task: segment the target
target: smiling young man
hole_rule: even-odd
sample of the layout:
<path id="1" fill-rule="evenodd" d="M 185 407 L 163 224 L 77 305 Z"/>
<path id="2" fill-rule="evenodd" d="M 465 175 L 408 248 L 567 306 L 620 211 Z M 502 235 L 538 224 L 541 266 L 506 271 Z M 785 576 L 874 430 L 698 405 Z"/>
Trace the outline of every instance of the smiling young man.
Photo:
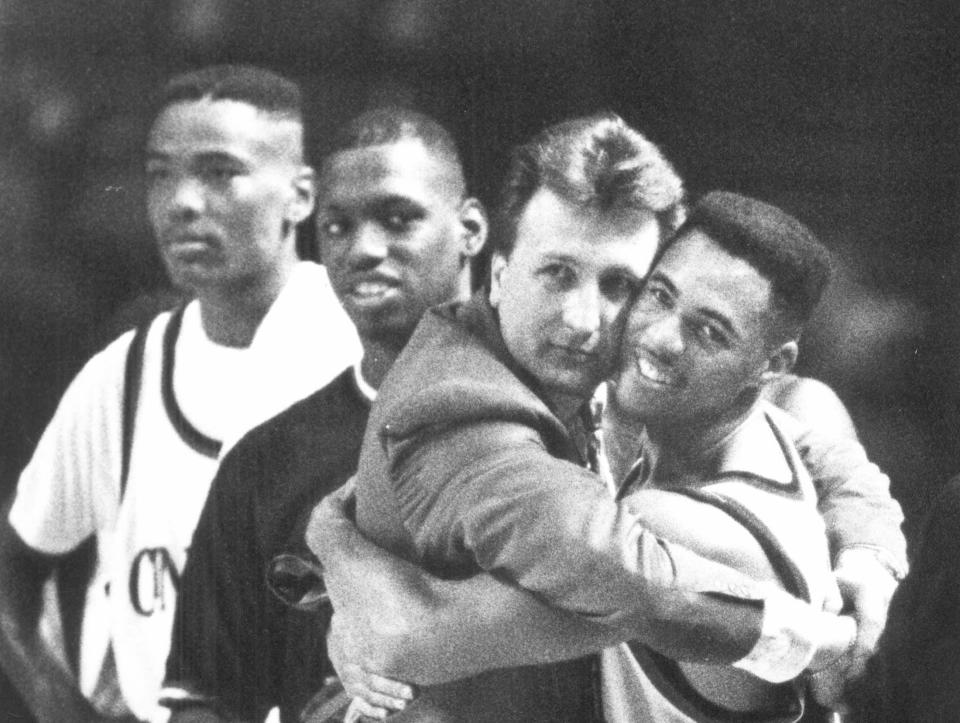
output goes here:
<path id="1" fill-rule="evenodd" d="M 286 609 L 265 585 L 264 571 L 275 554 L 304 550 L 302 517 L 326 494 L 343 484 L 355 470 L 365 423 L 378 385 L 428 307 L 470 294 L 470 261 L 481 249 L 486 237 L 486 219 L 478 200 L 469 197 L 454 140 L 436 121 L 413 111 L 388 108 L 365 112 L 336 134 L 332 150 L 322 164 L 317 186 L 319 248 L 336 294 L 358 329 L 363 349 L 362 360 L 323 388 L 250 432 L 224 457 L 194 537 L 182 584 L 164 692 L 165 703 L 174 709 L 173 721 L 262 720 L 271 708 L 279 707 L 282 721 L 300 721 L 303 708 L 333 672 L 327 660 L 323 624 L 312 615 Z"/>
<path id="2" fill-rule="evenodd" d="M 773 206 L 734 193 L 712 192 L 701 199 L 657 263 L 630 312 L 625 331 L 620 369 L 613 386 L 618 411 L 643 427 L 631 467 L 615 494 L 643 511 L 644 519 L 663 535 L 717 560 L 725 560 L 759 580 L 773 583 L 820 607 L 835 594 L 826 535 L 813 484 L 790 441 L 795 423 L 761 397 L 764 387 L 791 371 L 797 358 L 800 333 L 829 278 L 828 253 L 802 224 Z M 636 642 L 604 650 L 602 669 L 604 706 L 608 723 L 641 719 L 707 721 L 748 714 L 752 720 L 797 720 L 803 713 L 802 683 L 776 687 L 732 667 L 693 665 L 673 661 Z M 670 513 L 661 524 L 657 516 L 668 509 Z"/>
<path id="3" fill-rule="evenodd" d="M 177 592 L 191 536 L 216 468 L 223 440 L 238 433 L 240 423 L 256 423 L 329 381 L 360 353 L 354 329 L 335 298 L 322 266 L 297 259 L 295 229 L 314 208 L 313 171 L 304 161 L 301 98 L 297 85 L 271 72 L 247 66 L 214 66 L 175 77 L 162 89 L 155 105 L 146 145 L 147 207 L 160 254 L 172 282 L 193 300 L 173 312 L 159 315 L 137 333 L 126 333 L 88 362 L 71 384 L 20 479 L 8 522 L 4 519 L 0 560 L 3 664 L 39 720 L 77 721 L 116 717 L 162 720 L 167 717 L 157 700 L 167 654 Z M 92 537 L 97 541 L 97 566 L 87 584 L 77 679 L 57 664 L 37 634 L 42 584 L 65 554 Z"/>

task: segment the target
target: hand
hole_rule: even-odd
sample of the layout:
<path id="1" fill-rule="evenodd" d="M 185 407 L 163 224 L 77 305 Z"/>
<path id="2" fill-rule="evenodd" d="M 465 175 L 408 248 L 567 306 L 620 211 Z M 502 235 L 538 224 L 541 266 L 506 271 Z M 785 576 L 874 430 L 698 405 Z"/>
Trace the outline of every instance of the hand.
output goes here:
<path id="1" fill-rule="evenodd" d="M 306 539 L 308 547 L 322 560 L 322 554 L 332 545 L 342 541 L 340 537 L 335 533 L 342 527 L 353 530 L 353 511 L 355 503 L 355 478 L 351 477 L 345 484 L 322 499 L 320 503 L 315 506 L 311 514 L 306 531 Z M 327 537 L 328 531 L 333 531 L 333 536 Z"/>
<path id="2" fill-rule="evenodd" d="M 353 697 L 346 720 L 359 720 L 358 715 L 376 719 L 382 719 L 392 712 L 403 710 L 414 697 L 414 690 L 408 685 L 387 678 L 372 672 L 363 665 L 361 653 L 357 652 L 358 646 L 352 644 L 355 639 L 349 624 L 342 616 L 335 613 L 331 620 L 327 643 L 328 654 L 346 692 Z"/>
<path id="3" fill-rule="evenodd" d="M 833 710 L 842 710 L 844 690 L 851 674 L 851 670 L 855 663 L 855 642 L 858 632 L 854 619 L 848 616 L 839 616 L 824 614 L 824 624 L 820 627 L 821 639 L 820 644 L 808 669 L 809 688 L 817 702 Z"/>
<path id="4" fill-rule="evenodd" d="M 853 679 L 862 674 L 868 659 L 874 652 L 886 623 L 889 606 L 898 582 L 870 550 L 850 549 L 841 553 L 834 574 L 844 602 L 845 609 L 850 611 L 857 622 L 857 633 L 852 653 L 853 657 L 849 678 Z"/>

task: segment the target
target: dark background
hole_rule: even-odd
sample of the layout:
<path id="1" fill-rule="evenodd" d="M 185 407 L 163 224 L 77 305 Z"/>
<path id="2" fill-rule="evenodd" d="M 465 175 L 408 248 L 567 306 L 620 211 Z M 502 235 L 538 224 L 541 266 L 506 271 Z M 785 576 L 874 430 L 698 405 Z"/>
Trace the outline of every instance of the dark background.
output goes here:
<path id="1" fill-rule="evenodd" d="M 830 382 L 849 406 L 870 454 L 888 471 L 912 531 L 938 485 L 960 467 L 960 364 L 960 258 L 958 254 L 958 23 L 953 4 L 910 1 L 624 0 L 1 0 L 0 10 L 0 493 L 8 493 L 70 378 L 121 327 L 132 299 L 165 286 L 145 218 L 141 178 L 146 100 L 170 73 L 210 62 L 251 61 L 300 79 L 309 97 L 311 149 L 319 157 L 330 129 L 370 105 L 387 101 L 412 105 L 436 116 L 458 135 L 475 193 L 492 202 L 507 149 L 552 121 L 601 109 L 614 109 L 664 148 L 695 194 L 716 186 L 760 196 L 800 216 L 836 251 L 841 270 L 808 335 L 801 361 L 804 372 Z M 16 716 L 0 688 L 0 712 Z"/>
<path id="2" fill-rule="evenodd" d="M 801 368 L 833 385 L 851 409 L 870 453 L 889 473 L 911 524 L 926 506 L 931 491 L 960 466 L 958 451 L 958 276 L 958 59 L 956 11 L 947 4 L 877 0 L 858 2 L 727 0 L 166 0 L 8 0 L 0 3 L 0 413 L 0 492 L 9 490 L 70 377 L 116 331 L 118 310 L 143 291 L 161 289 L 165 283 L 146 223 L 140 176 L 146 102 L 151 91 L 172 72 L 214 61 L 250 61 L 288 73 L 302 82 L 309 98 L 311 149 L 319 157 L 330 129 L 370 105 L 386 101 L 412 105 L 436 116 L 459 137 L 475 192 L 492 202 L 507 148 L 556 119 L 603 109 L 615 110 L 661 145 L 695 193 L 719 186 L 760 196 L 802 217 L 836 252 L 842 268 L 808 335 Z"/>

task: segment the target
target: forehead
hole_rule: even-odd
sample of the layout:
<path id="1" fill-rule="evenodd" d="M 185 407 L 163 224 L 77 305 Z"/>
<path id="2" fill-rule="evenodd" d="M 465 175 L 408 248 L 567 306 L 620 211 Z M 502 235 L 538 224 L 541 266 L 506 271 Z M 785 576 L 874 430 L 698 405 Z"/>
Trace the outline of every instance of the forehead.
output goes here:
<path id="1" fill-rule="evenodd" d="M 201 99 L 176 102 L 163 109 L 156 117 L 147 140 L 147 155 L 160 155 L 173 157 L 220 153 L 261 160 L 281 158 L 298 159 L 302 151 L 302 127 L 297 121 L 274 117 L 242 101 Z"/>
<path id="2" fill-rule="evenodd" d="M 426 205 L 458 202 L 460 198 L 458 171 L 450 162 L 438 157 L 415 138 L 395 143 L 345 150 L 334 153 L 325 160 L 318 181 L 319 202 L 326 205 L 351 206 L 386 197 L 404 197 Z"/>
<path id="3" fill-rule="evenodd" d="M 511 259 L 517 256 L 533 259 L 561 256 L 580 264 L 601 270 L 605 267 L 615 267 L 628 272 L 639 278 L 645 277 L 658 247 L 661 229 L 652 211 L 628 209 L 605 212 L 576 206 L 566 201 L 548 189 L 541 188 L 531 198 L 518 220 Z"/>
<path id="4" fill-rule="evenodd" d="M 737 326 L 744 328 L 767 319 L 772 307 L 772 283 L 749 262 L 728 252 L 702 230 L 693 228 L 672 243 L 656 266 L 651 277 L 667 279 L 675 288 L 681 302 L 697 308 L 725 316 Z"/>

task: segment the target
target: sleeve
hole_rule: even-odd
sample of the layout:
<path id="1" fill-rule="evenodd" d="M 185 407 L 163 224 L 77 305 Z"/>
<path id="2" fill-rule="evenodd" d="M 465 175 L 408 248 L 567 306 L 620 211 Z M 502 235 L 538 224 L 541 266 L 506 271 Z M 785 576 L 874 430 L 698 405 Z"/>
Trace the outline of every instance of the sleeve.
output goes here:
<path id="1" fill-rule="evenodd" d="M 27 545 L 43 553 L 62 554 L 70 551 L 95 532 L 111 526 L 119 500 L 119 481 L 122 438 L 122 402 L 126 353 L 133 335 L 130 331 L 88 361 L 68 387 L 19 479 L 9 518 L 11 524 Z"/>
<path id="2" fill-rule="evenodd" d="M 533 428 L 504 422 L 478 422 L 404 438 L 385 438 L 390 471 L 408 529 L 428 561 L 432 553 L 451 560 L 466 549 L 482 569 L 509 579 L 554 606 L 621 629 L 673 658 L 730 663 L 747 654 L 761 637 L 764 591 L 746 576 L 654 535 L 645 527 L 642 511 L 628 502 L 614 503 L 595 476 L 578 466 L 550 456 Z"/>
<path id="3" fill-rule="evenodd" d="M 901 528 L 904 517 L 900 506 L 890 493 L 888 477 L 868 459 L 864 448 L 856 439 L 841 435 L 826 435 L 806 426 L 787 414 L 770 408 L 789 433 L 814 481 L 818 496 L 818 506 L 825 522 L 833 561 L 847 548 L 867 548 L 899 579 L 904 575 L 907 567 L 906 540 Z"/>
<path id="4" fill-rule="evenodd" d="M 274 675 L 282 661 L 282 642 L 278 615 L 263 579 L 263 563 L 256 536 L 256 476 L 264 467 L 260 455 L 243 441 L 223 459 L 194 534 L 181 580 L 170 651 L 160 703 L 174 710 L 199 704 L 224 715 L 260 721 L 278 699 Z"/>

